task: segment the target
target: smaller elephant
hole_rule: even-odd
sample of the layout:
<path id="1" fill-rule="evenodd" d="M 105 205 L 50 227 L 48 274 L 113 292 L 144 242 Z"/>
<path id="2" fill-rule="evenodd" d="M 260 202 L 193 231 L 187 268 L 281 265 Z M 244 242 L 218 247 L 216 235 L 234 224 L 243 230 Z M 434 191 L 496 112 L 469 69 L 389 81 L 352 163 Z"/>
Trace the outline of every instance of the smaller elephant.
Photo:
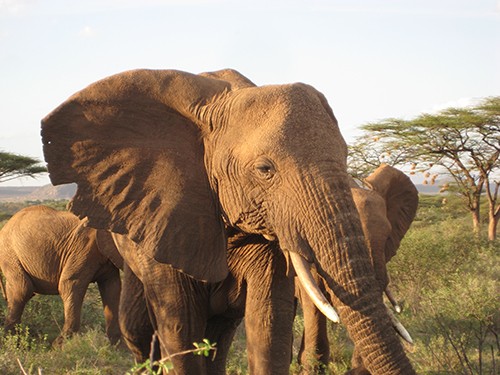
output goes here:
<path id="1" fill-rule="evenodd" d="M 89 283 L 97 282 L 102 300 L 106 327 L 106 333 L 112 344 L 118 343 L 121 336 L 118 319 L 119 298 L 121 289 L 119 269 L 111 262 L 106 253 L 115 251 L 107 247 L 115 245 L 109 232 L 99 231 L 88 227 L 73 214 L 65 211 L 58 211 L 45 206 L 33 206 L 21 210 L 12 217 L 0 231 L 0 267 L 6 279 L 6 293 L 8 312 L 5 321 L 5 330 L 10 331 L 19 323 L 26 304 L 34 294 L 52 295 L 60 294 L 64 307 L 64 325 L 62 331 L 52 345 L 59 346 L 64 338 L 79 330 L 82 305 Z"/>
<path id="2" fill-rule="evenodd" d="M 350 184 L 354 202 L 359 214 L 364 234 L 366 238 L 370 256 L 380 290 L 384 292 L 398 313 L 400 309 L 389 289 L 389 278 L 386 265 L 396 253 L 401 241 L 414 219 L 418 205 L 418 192 L 411 180 L 402 172 L 388 165 L 382 165 L 363 181 L 367 188 L 362 188 L 352 179 Z M 317 366 L 326 368 L 329 360 L 329 343 L 327 335 L 326 318 L 302 292 L 300 285 L 297 285 L 297 292 L 304 314 L 304 331 L 298 357 L 299 363 L 305 366 L 307 371 L 320 372 Z M 352 366 L 360 373 L 364 372 L 361 359 L 355 350 L 352 361 Z M 400 333 L 403 337 L 406 332 L 402 327 Z M 412 339 L 408 336 L 404 338 L 408 341 Z M 395 326 L 400 323 L 393 322 Z"/>

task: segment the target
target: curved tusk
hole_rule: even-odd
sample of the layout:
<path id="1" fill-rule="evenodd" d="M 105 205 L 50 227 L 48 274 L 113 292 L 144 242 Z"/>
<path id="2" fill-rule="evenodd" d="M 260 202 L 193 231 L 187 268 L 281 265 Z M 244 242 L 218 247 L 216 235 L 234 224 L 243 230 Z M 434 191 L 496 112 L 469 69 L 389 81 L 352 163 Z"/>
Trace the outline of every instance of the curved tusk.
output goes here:
<path id="1" fill-rule="evenodd" d="M 410 335 L 403 325 L 400 323 L 389 308 L 387 308 L 387 312 L 389 316 L 394 327 L 399 335 L 406 341 L 410 344 L 413 345 L 414 343 Z"/>
<path id="2" fill-rule="evenodd" d="M 395 299 L 391 291 L 388 286 L 387 286 L 385 290 L 385 294 L 397 313 L 400 313 L 402 310 L 400 306 Z"/>
<path id="3" fill-rule="evenodd" d="M 311 299 L 315 305 L 327 318 L 336 323 L 340 321 L 338 314 L 328 301 L 319 288 L 310 271 L 310 266 L 304 258 L 298 254 L 293 252 L 289 252 L 290 258 L 298 278 L 305 291 Z"/>
<path id="4" fill-rule="evenodd" d="M 273 235 L 269 234 L 263 234 L 263 236 L 266 240 L 271 241 L 275 241 L 276 239 L 277 238 Z"/>

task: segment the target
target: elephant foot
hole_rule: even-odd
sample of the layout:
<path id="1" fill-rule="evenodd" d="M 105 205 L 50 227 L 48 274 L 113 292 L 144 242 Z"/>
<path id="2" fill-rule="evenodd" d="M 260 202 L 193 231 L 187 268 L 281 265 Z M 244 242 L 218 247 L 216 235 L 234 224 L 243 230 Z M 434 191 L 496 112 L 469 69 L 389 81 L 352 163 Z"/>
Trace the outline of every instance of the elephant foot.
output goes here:
<path id="1" fill-rule="evenodd" d="M 61 335 L 60 334 L 52 343 L 52 348 L 55 349 L 61 349 L 63 344 L 65 340 L 65 337 Z"/>
<path id="2" fill-rule="evenodd" d="M 52 343 L 52 348 L 56 349 L 60 349 L 68 338 L 72 337 L 73 333 L 61 333 Z"/>
<path id="3" fill-rule="evenodd" d="M 121 333 L 117 335 L 108 335 L 108 338 L 111 344 L 111 345 L 119 347 L 120 346 L 126 347 L 126 346 L 123 342 Z"/>
<path id="4" fill-rule="evenodd" d="M 310 354 L 305 357 L 307 358 L 300 360 L 300 364 L 302 368 L 300 374 L 304 375 L 311 374 L 319 375 L 326 374 L 328 369 L 328 363 L 322 360 L 322 356 L 317 354 L 313 355 Z"/>

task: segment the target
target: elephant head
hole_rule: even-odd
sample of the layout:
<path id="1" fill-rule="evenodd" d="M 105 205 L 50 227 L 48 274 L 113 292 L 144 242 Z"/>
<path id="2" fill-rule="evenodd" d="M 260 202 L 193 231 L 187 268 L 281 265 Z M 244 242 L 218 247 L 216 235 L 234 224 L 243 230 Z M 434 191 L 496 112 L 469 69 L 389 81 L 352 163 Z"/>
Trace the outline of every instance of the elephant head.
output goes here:
<path id="1" fill-rule="evenodd" d="M 366 188 L 361 188 L 353 179 L 351 183 L 354 201 L 360 215 L 361 222 L 368 244 L 377 279 L 382 290 L 385 290 L 389 300 L 395 305 L 396 311 L 398 308 L 388 288 L 389 279 L 386 265 L 396 253 L 402 239 L 408 230 L 415 217 L 418 205 L 418 191 L 408 176 L 399 170 L 383 163 L 369 176 L 363 182 Z"/>
<path id="2" fill-rule="evenodd" d="M 55 184 L 75 182 L 79 185 L 70 210 L 82 217 L 88 217 L 89 225 L 126 235 L 158 262 L 166 263 L 198 279 L 213 282 L 223 280 L 227 274 L 225 225 L 278 240 L 285 254 L 314 264 L 328 286 L 328 293 L 372 373 L 409 373 L 413 371 L 388 318 L 367 252 L 360 221 L 352 199 L 346 167 L 347 149 L 332 111 L 323 95 L 310 86 L 300 83 L 259 87 L 232 69 L 196 75 L 172 70 L 136 70 L 115 75 L 94 83 L 71 97 L 42 120 L 42 140 L 51 180 Z"/>

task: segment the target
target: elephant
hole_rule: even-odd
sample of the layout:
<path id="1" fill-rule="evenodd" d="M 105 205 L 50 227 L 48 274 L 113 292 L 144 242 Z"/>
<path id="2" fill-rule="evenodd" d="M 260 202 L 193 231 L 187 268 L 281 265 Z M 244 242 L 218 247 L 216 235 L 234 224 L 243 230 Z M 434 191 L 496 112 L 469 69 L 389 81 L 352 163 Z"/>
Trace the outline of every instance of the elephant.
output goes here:
<path id="1" fill-rule="evenodd" d="M 205 326 L 204 337 L 217 344 L 217 351 L 214 361 L 210 358 L 205 361 L 207 372 L 211 374 L 225 374 L 226 361 L 235 332 L 244 317 L 245 318 L 246 340 L 249 372 L 259 374 L 288 374 L 288 369 L 291 361 L 292 329 L 295 312 L 293 275 L 289 274 L 285 258 L 276 241 L 270 242 L 260 235 L 240 233 L 229 230 L 228 247 L 227 252 L 229 273 L 224 281 L 217 283 L 203 283 L 171 268 L 166 268 L 168 283 L 168 294 L 172 301 L 168 304 L 177 308 L 183 299 L 196 297 L 194 302 L 190 302 L 191 306 L 204 311 L 191 317 L 194 321 L 189 323 L 182 320 L 186 318 L 181 315 L 171 316 L 169 322 L 173 326 L 186 325 L 202 327 L 202 321 Z M 169 353 L 160 353 L 161 349 L 153 345 L 154 323 L 158 318 L 147 308 L 148 304 L 144 292 L 144 287 L 140 280 L 128 265 L 124 263 L 123 285 L 119 316 L 124 341 L 132 352 L 137 362 L 141 363 L 150 358 L 157 360 Z M 124 246 L 135 246 L 132 242 L 117 238 L 117 244 L 121 252 L 133 249 L 124 250 Z"/>
<path id="2" fill-rule="evenodd" d="M 389 279 L 386 264 L 395 255 L 402 239 L 408 230 L 415 217 L 418 206 L 418 191 L 409 177 L 399 170 L 384 163 L 363 181 L 366 188 L 361 187 L 351 178 L 351 190 L 355 204 L 360 216 L 363 231 L 366 237 L 370 257 L 375 271 L 376 279 L 381 290 L 385 291 L 387 297 L 398 313 L 402 311 L 389 290 Z M 298 361 L 308 372 L 319 373 L 323 369 L 327 368 L 330 354 L 326 319 L 304 293 L 300 291 L 300 283 L 297 289 L 304 316 L 304 329 L 301 345 L 298 356 Z M 362 362 L 356 352 L 352 360 L 352 367 L 361 374 Z M 402 335 L 406 340 L 411 342 L 411 338 L 402 330 Z"/>
<path id="3" fill-rule="evenodd" d="M 293 277 L 288 276 L 285 260 L 276 241 L 268 241 L 261 236 L 228 231 L 228 258 L 229 276 L 221 283 L 200 289 L 209 296 L 211 310 L 220 312 L 208 318 L 205 337 L 218 344 L 216 363 L 207 362 L 208 373 L 224 373 L 226 359 L 235 330 L 245 316 L 249 368 L 251 373 L 274 374 L 280 373 L 287 374 L 291 358 L 292 328 L 295 313 Z M 388 252 L 387 260 L 394 255 L 400 241 L 414 218 L 418 202 L 418 192 L 410 179 L 397 169 L 383 164 L 365 182 L 371 190 L 360 188 L 353 179 L 351 190 L 369 246 L 370 258 L 374 266 L 381 288 L 388 292 L 388 280 L 386 262 L 377 262 Z M 143 285 L 131 270 L 126 268 L 124 274 L 124 292 L 120 304 L 120 325 L 126 342 L 138 362 L 143 362 L 151 356 L 151 344 L 154 331 L 147 308 Z M 299 364 L 303 364 L 307 372 L 318 373 L 327 366 L 329 357 L 329 346 L 326 327 L 326 318 L 315 306 L 305 294 L 301 300 L 304 313 L 305 332 L 299 352 Z M 312 355 L 321 359 L 323 367 L 310 365 L 306 359 Z M 193 287 L 188 283 L 173 298 L 178 299 Z M 169 284 L 179 288 L 177 280 L 172 278 Z M 118 238 L 116 246 L 121 247 L 127 243 L 121 245 Z M 161 356 L 157 351 L 155 359 Z M 201 316 L 197 319 L 207 319 Z"/>
<path id="4" fill-rule="evenodd" d="M 195 315 L 199 301 L 187 298 L 174 308 L 170 306 L 167 286 L 169 269 L 175 270 L 198 283 L 219 283 L 228 276 L 227 245 L 227 228 L 276 240 L 287 261 L 324 311 L 334 310 L 318 298 L 319 286 L 310 283 L 310 268 L 313 264 L 326 285 L 327 299 L 338 311 L 370 372 L 377 374 L 413 374 L 414 370 L 393 328 L 377 284 L 357 212 L 350 191 L 346 162 L 347 147 L 326 97 L 311 86 L 302 83 L 258 86 L 235 70 L 227 69 L 209 73 L 193 74 L 181 71 L 137 69 L 116 74 L 93 83 L 69 98 L 43 119 L 41 131 L 44 156 L 53 185 L 75 182 L 78 189 L 69 209 L 81 218 L 87 218 L 89 227 L 111 231 L 131 245 L 119 250 L 126 264 L 132 268 L 144 286 L 145 299 L 155 318 L 154 324 L 162 353 L 176 353 L 192 347 L 192 341 L 201 341 L 206 330 L 206 320 L 186 319 L 186 325 L 172 327 L 169 323 L 176 314 Z M 204 373 L 207 369 L 203 359 L 192 356 L 174 357 L 173 364 L 179 373 Z M 202 309 L 206 312 L 209 308 L 205 302 Z"/>
<path id="5" fill-rule="evenodd" d="M 12 331 L 16 324 L 20 323 L 22 314 L 26 304 L 34 294 L 51 295 L 59 294 L 63 302 L 64 310 L 64 324 L 60 334 L 52 344 L 59 347 L 65 338 L 79 331 L 82 305 L 89 283 L 96 282 L 101 296 L 104 312 L 106 333 L 111 343 L 115 344 L 119 342 L 121 335 L 119 327 L 118 313 L 121 284 L 119 269 L 105 255 L 116 250 L 109 232 L 89 228 L 72 213 L 65 211 L 59 211 L 46 206 L 38 205 L 25 208 L 17 212 L 0 231 L 0 268 L 6 279 L 6 294 L 8 310 L 5 321 L 5 331 Z"/>

